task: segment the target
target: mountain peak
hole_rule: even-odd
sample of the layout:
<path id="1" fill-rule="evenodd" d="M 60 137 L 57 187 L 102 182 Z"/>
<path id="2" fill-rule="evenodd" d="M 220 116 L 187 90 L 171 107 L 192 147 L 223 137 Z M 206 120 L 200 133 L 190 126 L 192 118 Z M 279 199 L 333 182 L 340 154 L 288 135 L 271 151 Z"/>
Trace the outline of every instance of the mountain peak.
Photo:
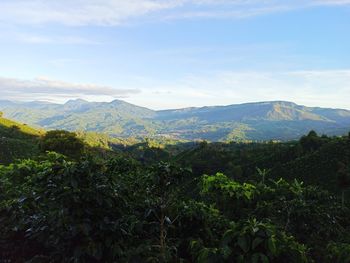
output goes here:
<path id="1" fill-rule="evenodd" d="M 283 100 L 279 101 L 278 100 L 276 101 L 266 101 L 253 103 L 251 104 L 264 105 L 273 105 L 288 106 L 293 107 L 298 106 L 302 106 L 300 105 L 299 105 L 293 102 L 289 101 L 281 101 Z"/>
<path id="2" fill-rule="evenodd" d="M 109 103 L 109 104 L 116 105 L 128 103 L 122 100 L 116 99 L 114 99 L 114 100 Z"/>
<path id="3" fill-rule="evenodd" d="M 65 104 L 66 105 L 76 105 L 81 104 L 79 105 L 89 103 L 88 101 L 81 99 L 70 99 L 72 100 L 68 100 Z"/>

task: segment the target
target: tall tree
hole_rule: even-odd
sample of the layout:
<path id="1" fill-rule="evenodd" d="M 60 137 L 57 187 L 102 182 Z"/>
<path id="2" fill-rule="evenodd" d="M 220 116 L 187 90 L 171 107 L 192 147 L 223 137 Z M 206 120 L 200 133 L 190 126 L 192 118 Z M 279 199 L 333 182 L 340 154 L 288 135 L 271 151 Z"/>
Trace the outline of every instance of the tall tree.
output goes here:
<path id="1" fill-rule="evenodd" d="M 350 186 L 350 174 L 349 165 L 346 164 L 342 162 L 339 162 L 338 165 L 338 172 L 337 170 L 338 176 L 338 186 L 341 191 L 341 197 L 342 207 L 344 207 L 345 201 L 345 192 Z"/>

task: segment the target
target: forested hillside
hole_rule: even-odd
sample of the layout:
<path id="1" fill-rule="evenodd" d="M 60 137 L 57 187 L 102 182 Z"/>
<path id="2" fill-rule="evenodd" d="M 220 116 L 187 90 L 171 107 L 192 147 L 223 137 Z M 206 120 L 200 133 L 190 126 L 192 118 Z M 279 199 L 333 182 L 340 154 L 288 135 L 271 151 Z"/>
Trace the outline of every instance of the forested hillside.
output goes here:
<path id="1" fill-rule="evenodd" d="M 7 163 L 11 162 L 18 158 L 28 158 L 39 154 L 38 137 L 45 133 L 41 130 L 34 129 L 25 124 L 22 124 L 2 117 L 4 113 L 0 112 L 0 164 Z"/>
<path id="2" fill-rule="evenodd" d="M 119 100 L 115 100 L 111 102 L 89 102 L 82 100 L 71 100 L 64 104 L 55 104 L 43 102 L 18 102 L 0 101 L 0 108 L 7 117 L 39 127 L 47 129 L 63 129 L 71 131 L 85 131 L 103 133 L 120 138 L 136 137 L 140 139 L 149 138 L 162 138 L 180 140 L 238 141 L 259 141 L 278 140 L 282 141 L 295 140 L 312 130 L 316 131 L 321 134 L 334 135 L 345 135 L 350 128 L 350 111 L 338 109 L 316 108 L 302 106 L 291 102 L 279 101 L 250 103 L 224 106 L 218 106 L 157 111 L 138 106 Z"/>
<path id="3" fill-rule="evenodd" d="M 348 189 L 350 185 L 350 136 L 336 137 L 319 136 L 314 130 L 296 141 L 287 142 L 249 143 L 232 142 L 225 143 L 157 141 L 153 139 L 129 141 L 112 139 L 105 135 L 90 133 L 75 133 L 59 130 L 44 132 L 1 118 L 1 137 L 16 144 L 1 148 L 0 183 L 0 262 L 248 262 L 350 262 L 350 214 Z M 7 155 L 16 149 L 14 145 L 20 149 L 13 155 Z"/>

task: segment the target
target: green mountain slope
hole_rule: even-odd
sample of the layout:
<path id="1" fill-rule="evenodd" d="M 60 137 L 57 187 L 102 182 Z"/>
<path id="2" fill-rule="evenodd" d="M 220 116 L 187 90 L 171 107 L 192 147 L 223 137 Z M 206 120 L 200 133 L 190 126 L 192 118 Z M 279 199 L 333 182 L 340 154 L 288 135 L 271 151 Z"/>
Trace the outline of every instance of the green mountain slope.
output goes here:
<path id="1" fill-rule="evenodd" d="M 221 141 L 234 140 L 238 141 L 253 140 L 285 140 L 296 139 L 311 130 L 316 130 L 319 134 L 340 135 L 347 133 L 350 128 L 350 111 L 338 109 L 315 108 L 298 105 L 294 103 L 281 101 L 250 103 L 235 105 L 156 111 L 134 105 L 120 100 L 116 100 L 109 103 L 103 102 L 89 102 L 82 100 L 72 100 L 63 105 L 39 102 L 22 103 L 16 102 L 0 101 L 0 108 L 7 117 L 30 124 L 36 127 L 42 127 L 46 129 L 64 129 L 72 131 L 80 130 L 105 133 L 112 136 L 121 137 L 161 137 L 190 140 L 203 139 L 214 141 Z"/>
<path id="2" fill-rule="evenodd" d="M 39 136 L 43 135 L 43 131 L 32 128 L 25 124 L 18 123 L 0 116 L 0 164 L 8 163 L 18 159 L 28 158 L 39 154 L 39 150 L 38 143 Z"/>

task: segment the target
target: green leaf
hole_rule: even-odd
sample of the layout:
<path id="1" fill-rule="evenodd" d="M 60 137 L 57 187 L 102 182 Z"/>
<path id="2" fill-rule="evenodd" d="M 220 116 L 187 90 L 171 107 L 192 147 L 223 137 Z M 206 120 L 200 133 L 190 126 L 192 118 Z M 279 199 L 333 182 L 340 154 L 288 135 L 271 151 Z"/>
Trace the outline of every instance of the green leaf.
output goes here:
<path id="1" fill-rule="evenodd" d="M 273 255 L 276 255 L 277 251 L 276 246 L 276 241 L 274 237 L 273 236 L 269 238 L 268 241 L 268 247 L 270 251 Z"/>
<path id="2" fill-rule="evenodd" d="M 260 256 L 262 263 L 269 263 L 269 260 L 267 256 L 263 254 L 260 254 Z"/>
<path id="3" fill-rule="evenodd" d="M 244 237 L 239 237 L 237 243 L 238 245 L 245 253 L 249 251 L 249 246 L 247 238 L 243 236 Z"/>
<path id="4" fill-rule="evenodd" d="M 232 249 L 227 246 L 226 245 L 223 249 L 223 253 L 224 259 L 230 258 L 229 257 L 232 253 Z"/>

